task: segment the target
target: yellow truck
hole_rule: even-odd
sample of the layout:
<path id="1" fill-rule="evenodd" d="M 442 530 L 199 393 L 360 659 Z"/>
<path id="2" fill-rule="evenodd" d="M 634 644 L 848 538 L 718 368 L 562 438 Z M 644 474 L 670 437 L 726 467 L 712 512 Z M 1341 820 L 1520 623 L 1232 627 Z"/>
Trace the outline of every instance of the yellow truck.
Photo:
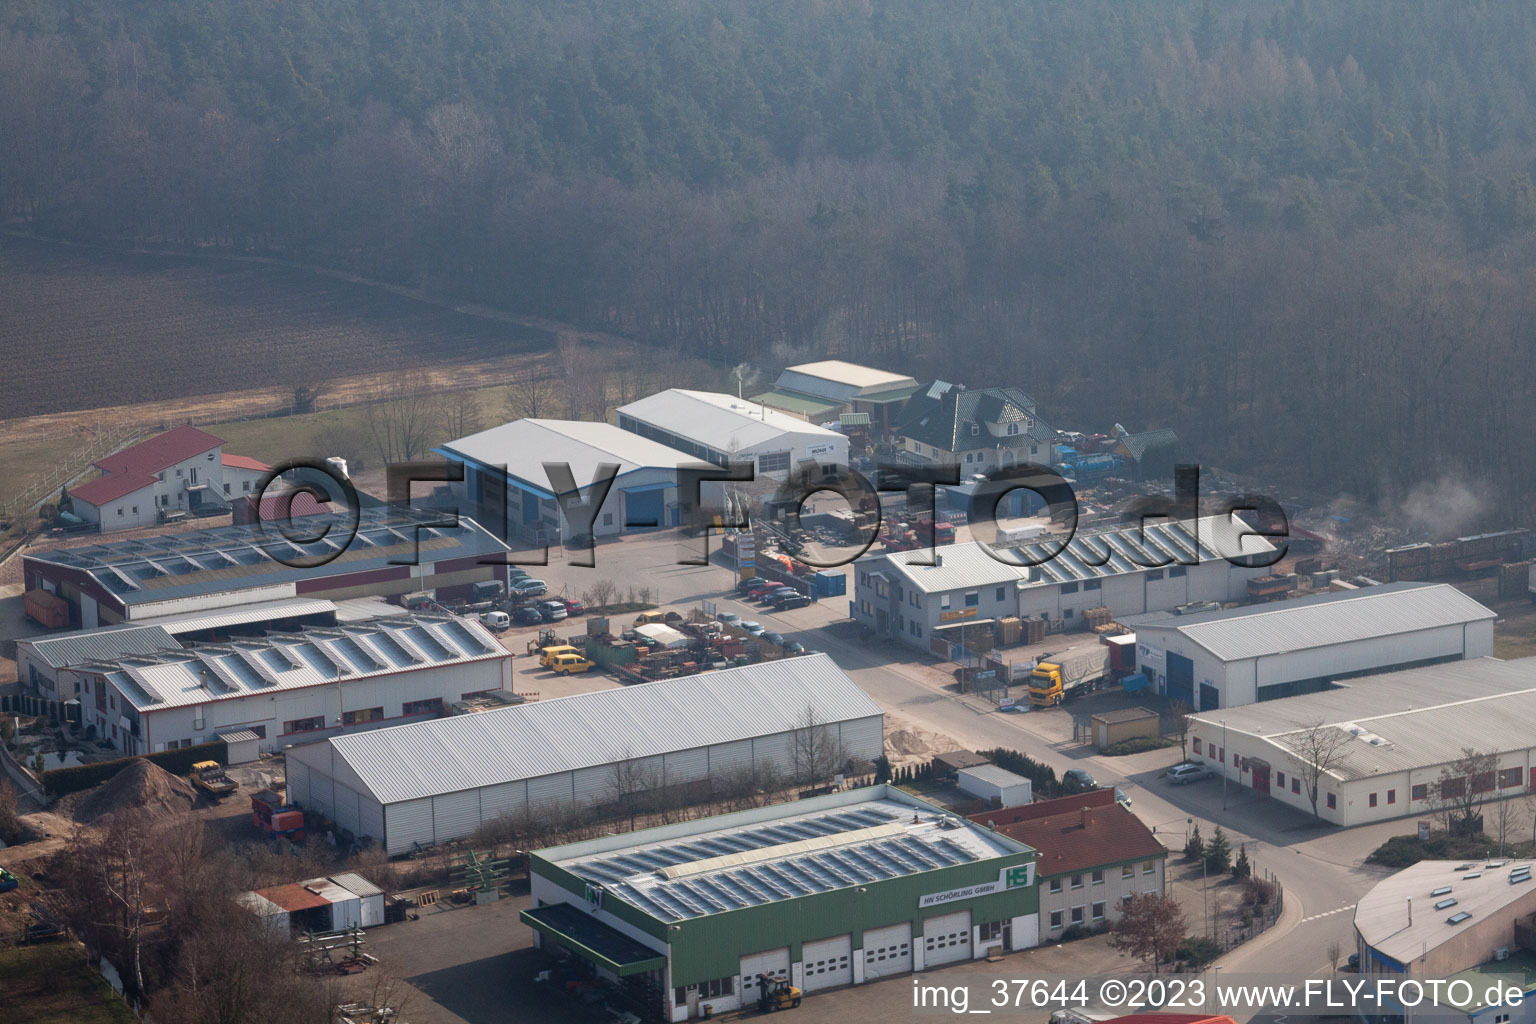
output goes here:
<path id="1" fill-rule="evenodd" d="M 584 672 L 594 667 L 594 663 L 573 649 L 570 653 L 562 653 L 554 657 L 548 667 L 557 674 L 571 674 Z"/>
<path id="2" fill-rule="evenodd" d="M 209 760 L 195 763 L 192 767 L 191 780 L 196 787 L 204 790 L 217 799 L 234 792 L 239 785 L 225 773 L 224 767 L 215 761 Z"/>
<path id="3" fill-rule="evenodd" d="M 1027 682 L 1030 704 L 1036 707 L 1056 706 L 1073 697 L 1093 691 L 1112 677 L 1111 650 L 1101 641 L 1095 641 L 1055 653 L 1044 655 L 1031 672 Z"/>

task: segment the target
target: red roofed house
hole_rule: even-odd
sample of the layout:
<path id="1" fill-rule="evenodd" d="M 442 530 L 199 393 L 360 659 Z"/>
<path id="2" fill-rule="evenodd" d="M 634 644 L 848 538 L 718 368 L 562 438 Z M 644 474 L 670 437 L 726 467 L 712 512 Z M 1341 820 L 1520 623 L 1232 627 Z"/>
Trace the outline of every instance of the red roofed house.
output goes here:
<path id="1" fill-rule="evenodd" d="M 222 486 L 222 495 L 225 501 L 232 503 L 240 497 L 259 493 L 260 479 L 271 470 L 268 465 L 250 457 L 230 454 L 222 454 L 223 475 Z"/>
<path id="2" fill-rule="evenodd" d="M 1040 938 L 1058 938 L 1073 925 L 1094 928 L 1117 920 L 1121 906 L 1137 893 L 1163 893 L 1167 851 L 1148 827 L 1116 801 L 1113 787 L 1017 807 L 980 812 L 969 818 L 1038 850 Z"/>
<path id="3" fill-rule="evenodd" d="M 162 511 L 192 511 L 206 504 L 225 506 L 231 493 L 250 493 L 266 468 L 254 460 L 222 454 L 223 440 L 192 426 L 181 426 L 113 454 L 95 463 L 103 475 L 69 490 L 73 512 L 106 532 L 155 524 Z"/>

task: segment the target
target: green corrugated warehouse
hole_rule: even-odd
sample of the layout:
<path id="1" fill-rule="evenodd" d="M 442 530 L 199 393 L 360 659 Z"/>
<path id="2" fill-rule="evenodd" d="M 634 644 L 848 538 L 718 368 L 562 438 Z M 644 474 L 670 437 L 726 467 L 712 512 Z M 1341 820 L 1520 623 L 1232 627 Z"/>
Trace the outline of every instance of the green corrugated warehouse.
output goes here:
<path id="1" fill-rule="evenodd" d="M 805 993 L 887 977 L 1039 944 L 1034 849 L 888 786 L 877 786 L 537 851 L 531 855 L 532 906 L 521 915 L 545 949 L 569 954 L 572 968 L 616 983 L 633 1011 L 648 1021 L 683 1021 L 700 1015 L 707 1004 L 716 1014 L 753 1003 L 760 993 L 758 975 L 786 979 Z"/>

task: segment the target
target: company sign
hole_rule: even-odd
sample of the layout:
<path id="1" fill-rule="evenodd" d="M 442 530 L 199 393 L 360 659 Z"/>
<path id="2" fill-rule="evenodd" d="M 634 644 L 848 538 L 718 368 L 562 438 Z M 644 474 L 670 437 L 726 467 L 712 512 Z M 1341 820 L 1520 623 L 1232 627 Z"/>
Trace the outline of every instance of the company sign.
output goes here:
<path id="1" fill-rule="evenodd" d="M 990 895 L 1009 890 L 1029 887 L 1034 884 L 1034 862 L 1012 866 L 1001 869 L 997 880 L 925 895 L 919 898 L 919 909 Z"/>
<path id="2" fill-rule="evenodd" d="M 1138 642 L 1136 652 L 1138 665 L 1143 668 L 1149 668 L 1158 673 L 1166 673 L 1164 649 L 1144 644 Z"/>
<path id="3" fill-rule="evenodd" d="M 940 622 L 950 622 L 974 618 L 978 615 L 979 610 L 976 608 L 969 608 L 942 612 L 940 615 Z"/>
<path id="4" fill-rule="evenodd" d="M 814 457 L 824 455 L 833 454 L 836 450 L 836 446 L 832 444 L 825 444 L 823 445 L 811 446 L 806 449 L 808 456 Z"/>

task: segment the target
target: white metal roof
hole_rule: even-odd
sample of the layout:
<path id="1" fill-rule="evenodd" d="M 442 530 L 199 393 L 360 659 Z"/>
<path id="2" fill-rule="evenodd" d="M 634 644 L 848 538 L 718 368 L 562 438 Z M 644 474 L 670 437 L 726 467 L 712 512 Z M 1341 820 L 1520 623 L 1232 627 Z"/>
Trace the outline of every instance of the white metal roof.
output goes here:
<path id="1" fill-rule="evenodd" d="M 783 814 L 745 826 L 709 827 L 681 836 L 634 844 L 594 856 L 575 856 L 554 862 L 657 919 L 677 921 L 1000 857 L 1028 848 L 968 821 L 890 799 L 872 798 L 842 806 L 789 804 Z"/>
<path id="2" fill-rule="evenodd" d="M 567 463 L 579 488 L 592 483 L 600 463 L 617 464 L 619 476 L 644 468 L 674 469 L 680 465 L 695 465 L 699 460 L 691 455 L 604 422 L 544 419 L 520 419 L 445 443 L 443 450 L 489 466 L 506 466 L 508 475 L 552 492 L 553 486 L 544 468 L 545 463 Z"/>
<path id="3" fill-rule="evenodd" d="M 776 387 L 845 403 L 858 398 L 894 401 L 916 390 L 917 385 L 915 378 L 839 360 L 824 360 L 787 367 L 778 379 Z"/>
<path id="4" fill-rule="evenodd" d="M 1494 619 L 1497 614 L 1449 584 L 1414 583 L 1402 582 L 1345 592 L 1321 594 L 1260 606 L 1177 616 L 1164 613 L 1140 616 L 1125 623 L 1133 628 L 1170 627 L 1219 658 L 1229 661 L 1403 634 L 1442 626 Z"/>
<path id="5" fill-rule="evenodd" d="M 632 627 L 634 632 L 657 642 L 667 647 L 686 646 L 688 641 L 687 635 L 672 627 L 661 623 L 647 623 Z"/>
<path id="6" fill-rule="evenodd" d="M 985 764 L 961 769 L 956 774 L 969 777 L 988 784 L 1004 788 L 1008 788 L 1022 784 L 1030 784 L 1030 780 L 1024 777 L 993 764 Z"/>
<path id="7" fill-rule="evenodd" d="M 880 716 L 880 708 L 824 653 L 537 702 L 508 708 L 335 737 L 324 742 L 350 766 L 376 801 L 388 804 L 789 731 L 803 726 L 808 708 L 822 725 Z M 316 745 L 289 752 L 302 761 Z"/>
<path id="8" fill-rule="evenodd" d="M 155 625 L 117 626 L 100 629 L 78 631 L 59 635 L 19 638 L 17 643 L 29 646 L 39 660 L 54 669 L 132 653 L 145 653 L 177 647 L 174 635 L 161 625 Z"/>
<path id="9" fill-rule="evenodd" d="M 727 394 L 679 389 L 669 389 L 618 408 L 619 413 L 679 436 L 698 440 L 719 451 L 752 448 L 787 435 L 806 435 L 846 444 L 846 436 L 781 412 Z"/>
<path id="10" fill-rule="evenodd" d="M 192 612 L 149 618 L 139 621 L 163 627 L 176 636 L 192 632 L 334 612 L 337 606 L 334 602 L 325 599 L 289 598 L 197 612 Z"/>
<path id="11" fill-rule="evenodd" d="M 331 881 L 344 888 L 359 897 L 364 898 L 383 895 L 384 891 L 378 886 L 355 872 L 346 872 L 329 877 Z"/>
<path id="12" fill-rule="evenodd" d="M 76 671 L 102 675 L 136 708 L 145 712 L 325 684 L 345 683 L 378 675 L 511 657 L 495 638 L 476 622 L 455 617 L 417 615 L 330 627 L 311 627 L 297 633 L 270 633 L 262 638 L 245 638 L 83 664 Z"/>
<path id="13" fill-rule="evenodd" d="M 1260 536 L 1244 535 L 1248 528 L 1232 517 L 1207 516 L 1193 521 L 1149 521 L 1143 534 L 1140 523 L 1076 533 L 1063 550 L 1059 540 L 1022 544 L 1012 547 L 993 546 L 994 556 L 981 541 L 939 547 L 936 566 L 914 565 L 908 560 L 933 558 L 935 553 L 924 550 L 879 556 L 865 564 L 870 571 L 888 571 L 923 593 L 939 593 L 1015 581 L 1020 586 L 1040 586 L 1142 572 L 1160 567 L 1141 564 L 1170 558 L 1188 560 L 1197 554 L 1200 562 L 1271 552 L 1274 546 Z M 1038 565 L 1017 564 L 1026 560 L 1040 561 Z"/>
<path id="14" fill-rule="evenodd" d="M 1193 715 L 1208 737 L 1224 723 L 1229 731 L 1262 738 L 1281 751 L 1297 757 L 1304 733 L 1320 723 L 1341 733 L 1343 745 L 1340 759 L 1329 775 L 1348 780 L 1446 764 L 1459 759 L 1465 749 L 1502 753 L 1536 746 L 1527 723 L 1536 720 L 1536 657 L 1508 661 L 1480 658 L 1351 679 L 1337 689 Z"/>
<path id="15" fill-rule="evenodd" d="M 1359 900 L 1354 913 L 1354 925 L 1367 945 L 1406 966 L 1464 931 L 1498 914 L 1511 921 L 1536 909 L 1536 882 L 1529 879 L 1531 860 L 1498 859 L 1471 861 L 1421 861 L 1381 881 Z M 1469 915 L 1452 925 L 1451 917 Z"/>

